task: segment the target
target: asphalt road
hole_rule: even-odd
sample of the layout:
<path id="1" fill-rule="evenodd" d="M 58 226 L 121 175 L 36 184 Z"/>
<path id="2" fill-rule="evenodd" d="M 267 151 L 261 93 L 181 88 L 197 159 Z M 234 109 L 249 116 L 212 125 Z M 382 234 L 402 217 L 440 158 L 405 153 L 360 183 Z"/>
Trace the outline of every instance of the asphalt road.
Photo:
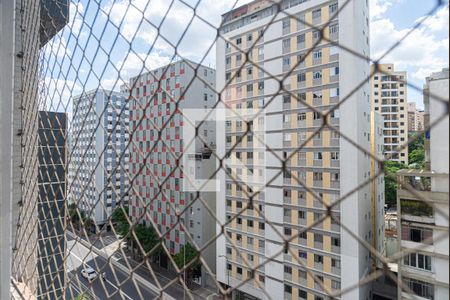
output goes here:
<path id="1" fill-rule="evenodd" d="M 121 299 L 130 300 L 149 299 L 153 299 L 158 296 L 147 287 L 139 282 L 130 278 L 130 276 L 116 267 L 108 263 L 106 259 L 93 253 L 83 245 L 68 237 L 67 248 L 71 252 L 67 262 L 68 281 L 70 281 L 70 287 L 67 291 L 66 295 L 66 299 L 73 299 L 78 295 L 84 293 L 88 294 L 92 300 Z M 106 272 L 106 280 L 96 279 L 91 282 L 81 276 L 81 269 L 91 266 L 95 270 L 102 270 L 99 272 Z"/>

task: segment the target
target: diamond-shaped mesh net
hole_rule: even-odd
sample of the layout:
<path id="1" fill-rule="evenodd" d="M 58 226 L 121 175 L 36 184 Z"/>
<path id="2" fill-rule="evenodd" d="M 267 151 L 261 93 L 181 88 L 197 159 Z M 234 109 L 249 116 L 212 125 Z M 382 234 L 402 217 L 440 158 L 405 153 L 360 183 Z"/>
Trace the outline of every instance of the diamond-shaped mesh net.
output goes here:
<path id="1" fill-rule="evenodd" d="M 431 191 L 433 174 L 400 173 L 399 177 L 386 169 L 386 160 L 406 161 L 409 147 L 448 118 L 448 98 L 430 93 L 429 98 L 446 106 L 441 116 L 429 121 L 422 133 L 405 140 L 391 141 L 389 154 L 372 145 L 381 133 L 371 129 L 371 86 L 376 77 L 390 84 L 422 92 L 422 88 L 378 64 L 447 4 L 439 0 L 413 27 L 393 44 L 386 44 L 384 55 L 370 57 L 368 5 L 367 1 L 263 0 L 253 2 L 200 0 L 42 1 L 16 0 L 16 46 L 15 93 L 14 154 L 14 200 L 18 212 L 13 224 L 13 279 L 27 286 L 28 293 L 16 286 L 24 298 L 57 299 L 198 299 L 232 298 L 245 299 L 244 292 L 257 298 L 322 299 L 363 299 L 381 281 L 390 283 L 388 293 L 397 297 L 397 287 L 410 294 L 436 300 L 430 285 L 412 278 L 400 278 L 390 265 L 413 260 L 411 253 L 427 253 L 429 245 L 448 239 L 448 192 L 437 199 L 422 191 Z M 440 231 L 420 230 L 406 222 L 399 234 L 417 242 L 412 249 L 401 248 L 388 255 L 384 245 L 384 181 L 401 189 L 417 202 L 401 204 L 446 221 Z M 388 94 L 383 101 L 398 100 L 401 96 Z M 447 199 L 447 210 L 437 200 Z"/>

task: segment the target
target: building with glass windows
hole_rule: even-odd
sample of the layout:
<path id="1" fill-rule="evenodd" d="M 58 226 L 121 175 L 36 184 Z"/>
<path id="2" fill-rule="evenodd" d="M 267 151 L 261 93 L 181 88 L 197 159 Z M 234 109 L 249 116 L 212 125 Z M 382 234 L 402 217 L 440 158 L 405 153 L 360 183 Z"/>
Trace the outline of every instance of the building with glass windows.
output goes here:
<path id="1" fill-rule="evenodd" d="M 98 225 L 103 225 L 119 203 L 128 204 L 129 179 L 128 168 L 129 152 L 128 148 L 129 136 L 128 130 L 129 120 L 128 102 L 122 93 L 97 89 L 85 93 L 73 99 L 73 112 L 70 130 L 70 149 L 73 158 L 69 167 L 69 179 L 71 183 L 69 191 L 69 202 L 77 204 L 80 209 Z"/>
<path id="2" fill-rule="evenodd" d="M 372 193 L 370 183 L 349 193 L 371 175 L 371 158 L 339 134 L 341 133 L 371 153 L 370 124 L 370 84 L 363 84 L 353 92 L 370 73 L 368 62 L 332 44 L 336 42 L 365 56 L 369 55 L 368 4 L 364 1 L 351 1 L 344 6 L 344 1 L 305 1 L 291 0 L 281 1 L 281 11 L 277 15 L 278 7 L 270 1 L 258 0 L 223 14 L 221 31 L 222 36 L 217 43 L 217 87 L 227 107 L 240 111 L 246 118 L 232 114 L 227 115 L 226 130 L 226 149 L 231 152 L 227 165 L 228 174 L 222 173 L 223 189 L 219 196 L 217 209 L 219 221 L 225 225 L 225 234 L 217 240 L 217 279 L 225 286 L 238 287 L 235 293 L 248 299 L 328 299 L 328 292 L 338 292 L 351 287 L 372 271 L 372 255 L 366 248 L 341 227 L 340 223 L 363 240 L 372 243 L 373 229 Z M 371 299 L 371 283 L 346 290 L 341 299 Z M 324 203 L 331 206 L 332 218 L 324 218 L 327 212 Z M 327 115 L 328 126 L 323 126 L 323 115 Z M 319 28 L 325 26 L 323 40 Z M 285 241 L 289 241 L 287 250 Z"/>
<path id="3" fill-rule="evenodd" d="M 371 79 L 372 110 L 381 114 L 384 120 L 384 152 L 387 159 L 408 165 L 408 121 L 407 84 L 407 73 L 404 71 L 396 71 L 393 64 L 379 64 L 377 73 L 372 68 L 371 72 L 375 72 Z"/>
<path id="4" fill-rule="evenodd" d="M 205 113 L 216 104 L 215 83 L 216 73 L 214 69 L 186 60 L 180 60 L 129 79 L 129 85 L 122 88 L 130 97 L 130 131 L 134 133 L 131 139 L 130 166 L 130 176 L 134 179 L 131 186 L 129 215 L 132 221 L 154 227 L 165 238 L 170 254 L 177 254 L 185 243 L 195 244 L 200 247 L 210 241 L 215 234 L 215 220 L 207 208 L 215 211 L 215 191 L 205 192 L 198 188 L 190 190 L 186 189 L 190 181 L 200 178 L 206 179 L 213 178 L 217 160 L 212 154 L 216 148 L 216 125 L 209 122 L 199 123 L 204 119 L 192 120 L 192 115 Z M 215 271 L 215 248 L 213 244 L 201 252 L 211 270 Z M 214 285 L 214 278 L 206 275 L 203 267 L 201 284 Z M 162 266 L 167 266 L 167 261 L 161 261 Z M 197 138 L 193 126 L 197 127 Z M 188 134 L 190 128 L 192 135 Z"/>
<path id="5" fill-rule="evenodd" d="M 449 122 L 448 111 L 449 79 L 449 70 L 445 69 L 440 72 L 431 74 L 426 80 L 424 91 L 425 119 L 426 136 L 425 143 L 426 170 L 402 170 L 397 173 L 398 188 L 397 193 L 398 221 L 397 219 L 398 243 L 400 248 L 405 254 L 398 264 L 398 273 L 399 279 L 406 288 L 404 289 L 398 288 L 398 299 L 412 299 L 413 295 L 422 299 L 449 299 L 449 293 L 449 160 L 449 141 L 448 134 Z"/>

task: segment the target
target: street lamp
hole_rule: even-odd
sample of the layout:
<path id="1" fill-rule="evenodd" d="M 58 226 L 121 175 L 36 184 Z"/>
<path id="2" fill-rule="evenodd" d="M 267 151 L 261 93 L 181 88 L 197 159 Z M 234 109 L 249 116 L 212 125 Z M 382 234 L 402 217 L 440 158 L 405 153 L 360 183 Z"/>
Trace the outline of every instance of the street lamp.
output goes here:
<path id="1" fill-rule="evenodd" d="M 229 261 L 228 262 L 228 257 L 225 255 L 220 255 L 217 257 L 225 258 L 226 262 L 227 276 L 227 284 L 230 288 L 230 275 L 228 267 Z"/>

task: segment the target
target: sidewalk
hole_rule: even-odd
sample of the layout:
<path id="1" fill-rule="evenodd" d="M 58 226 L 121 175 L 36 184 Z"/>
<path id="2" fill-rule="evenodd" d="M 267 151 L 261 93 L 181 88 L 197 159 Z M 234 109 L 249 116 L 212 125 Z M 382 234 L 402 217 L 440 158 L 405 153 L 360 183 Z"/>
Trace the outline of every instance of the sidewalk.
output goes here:
<path id="1" fill-rule="evenodd" d="M 131 253 L 127 248 L 123 248 L 126 258 L 122 257 L 122 255 L 118 250 L 113 256 L 112 248 L 116 248 L 118 246 L 116 238 L 112 234 L 108 234 L 101 237 L 101 240 L 95 235 L 89 237 L 89 243 L 93 245 L 98 251 L 106 252 L 116 258 L 116 262 L 128 268 L 128 263 L 132 268 L 136 268 L 140 263 L 131 258 Z M 171 281 L 177 278 L 176 274 L 153 263 L 148 262 L 152 269 L 159 284 L 163 287 L 167 285 Z M 192 282 L 189 286 L 191 292 L 196 299 L 212 299 L 215 294 L 216 296 L 216 291 L 198 285 Z M 182 285 L 176 282 L 165 288 L 165 292 L 176 299 L 183 299 L 184 297 L 189 298 Z M 157 286 L 153 276 L 146 265 L 140 265 L 135 271 L 135 273 L 146 279 L 153 285 Z"/>

